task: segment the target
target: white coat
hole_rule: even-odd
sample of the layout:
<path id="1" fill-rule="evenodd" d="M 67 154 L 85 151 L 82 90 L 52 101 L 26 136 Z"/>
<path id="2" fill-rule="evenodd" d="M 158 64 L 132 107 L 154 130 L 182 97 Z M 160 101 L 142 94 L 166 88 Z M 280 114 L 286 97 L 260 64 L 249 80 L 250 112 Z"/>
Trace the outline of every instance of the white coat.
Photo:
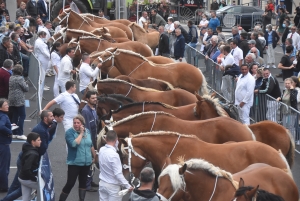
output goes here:
<path id="1" fill-rule="evenodd" d="M 235 105 L 239 105 L 242 101 L 243 102 L 249 106 L 252 106 L 253 104 L 254 92 L 255 84 L 255 80 L 253 76 L 248 72 L 248 74 L 244 76 L 241 74 L 238 78 L 237 85 L 236 83 L 235 98 Z"/>

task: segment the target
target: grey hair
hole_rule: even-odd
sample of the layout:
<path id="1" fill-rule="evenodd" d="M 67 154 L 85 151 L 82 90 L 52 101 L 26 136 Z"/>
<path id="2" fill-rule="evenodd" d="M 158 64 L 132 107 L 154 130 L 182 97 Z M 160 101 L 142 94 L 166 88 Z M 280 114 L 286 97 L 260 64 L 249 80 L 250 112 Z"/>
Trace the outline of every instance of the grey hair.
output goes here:
<path id="1" fill-rule="evenodd" d="M 217 43 L 218 43 L 218 37 L 215 35 L 213 35 L 211 39 L 213 41 Z"/>
<path id="2" fill-rule="evenodd" d="M 13 61 L 10 59 L 6 59 L 3 63 L 3 67 L 7 69 L 12 67 L 13 65 Z"/>
<path id="3" fill-rule="evenodd" d="M 247 55 L 251 56 L 251 57 L 254 61 L 256 57 L 254 53 L 250 53 Z"/>
<path id="4" fill-rule="evenodd" d="M 266 28 L 269 30 L 272 30 L 272 26 L 273 25 L 269 24 L 267 26 L 266 24 Z"/>
<path id="5" fill-rule="evenodd" d="M 22 75 L 23 73 L 23 66 L 19 64 L 18 64 L 14 66 L 12 70 L 14 76 L 15 75 Z"/>
<path id="6" fill-rule="evenodd" d="M 155 174 L 153 169 L 149 167 L 146 167 L 141 171 L 140 176 L 141 182 L 145 183 L 149 183 L 153 181 L 155 177 Z"/>
<path id="7" fill-rule="evenodd" d="M 181 29 L 177 28 L 178 29 L 174 29 L 176 30 L 180 33 L 181 33 Z"/>
<path id="8" fill-rule="evenodd" d="M 5 26 L 1 26 L 0 29 L 0 33 L 4 33 L 6 31 L 6 27 Z"/>
<path id="9" fill-rule="evenodd" d="M 231 30 L 234 30 L 238 32 L 238 28 L 239 27 L 235 26 L 231 28 L 233 29 Z"/>
<path id="10" fill-rule="evenodd" d="M 175 25 L 180 25 L 180 22 L 179 21 L 175 21 L 174 24 Z"/>
<path id="11" fill-rule="evenodd" d="M 75 120 L 76 119 L 80 121 L 82 125 L 85 125 L 85 120 L 83 116 L 79 114 L 77 115 L 72 119 Z"/>
<path id="12" fill-rule="evenodd" d="M 220 51 L 224 49 L 223 48 L 226 46 L 224 44 L 220 46 L 219 49 Z"/>

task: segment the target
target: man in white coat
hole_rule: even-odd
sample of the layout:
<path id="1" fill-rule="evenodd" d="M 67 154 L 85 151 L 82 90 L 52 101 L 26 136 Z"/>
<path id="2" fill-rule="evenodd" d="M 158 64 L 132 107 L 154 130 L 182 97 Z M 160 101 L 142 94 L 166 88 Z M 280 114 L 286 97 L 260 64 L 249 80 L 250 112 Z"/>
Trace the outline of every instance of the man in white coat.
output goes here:
<path id="1" fill-rule="evenodd" d="M 75 74 L 76 72 L 73 68 L 72 59 L 74 58 L 75 54 L 75 52 L 73 48 L 67 48 L 66 53 L 66 55 L 62 58 L 61 63 L 58 74 L 58 78 L 57 78 L 60 89 L 61 87 L 61 92 L 65 92 L 66 91 L 66 87 L 65 86 L 66 82 L 71 80 L 72 78 L 71 79 L 72 74 Z"/>
<path id="2" fill-rule="evenodd" d="M 250 109 L 253 104 L 254 95 L 255 81 L 254 77 L 249 73 L 249 68 L 247 64 L 242 64 L 240 68 L 242 73 L 238 78 L 237 85 L 236 83 L 235 98 L 235 105 L 237 105 L 239 117 L 241 120 L 243 124 L 245 124 L 249 125 L 250 123 L 249 112 L 250 114 Z"/>
<path id="3" fill-rule="evenodd" d="M 43 30 L 38 33 L 38 37 L 35 43 L 34 48 L 34 52 L 36 56 L 40 63 L 40 78 L 39 82 L 40 86 L 39 95 L 41 101 L 42 101 L 44 86 L 46 71 L 48 67 L 48 64 L 50 60 L 50 52 L 45 42 L 46 42 L 45 37 L 46 39 L 46 34 Z"/>

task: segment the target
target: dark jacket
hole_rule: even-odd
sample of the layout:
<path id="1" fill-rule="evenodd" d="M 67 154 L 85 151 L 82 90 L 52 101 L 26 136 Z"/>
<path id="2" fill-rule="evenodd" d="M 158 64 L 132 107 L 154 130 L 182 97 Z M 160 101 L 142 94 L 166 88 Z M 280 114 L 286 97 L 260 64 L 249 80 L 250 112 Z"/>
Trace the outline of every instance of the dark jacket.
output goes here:
<path id="1" fill-rule="evenodd" d="M 295 89 L 290 89 L 290 104 L 293 109 L 298 110 L 297 105 L 297 97 L 298 91 Z M 282 94 L 281 96 L 281 100 L 282 100 L 284 92 L 285 92 L 285 89 L 284 89 Z"/>
<path id="2" fill-rule="evenodd" d="M 219 9 L 219 4 L 217 2 L 213 2 L 211 5 L 211 10 L 214 10 L 215 11 Z"/>
<path id="3" fill-rule="evenodd" d="M 287 37 L 290 32 L 290 31 L 289 27 L 286 27 L 284 31 L 281 39 L 282 43 L 285 43 Z"/>
<path id="4" fill-rule="evenodd" d="M 205 54 L 212 59 L 211 56 L 212 55 L 213 56 L 218 49 L 218 45 L 213 46 L 212 44 L 209 44 L 207 50 Z"/>
<path id="5" fill-rule="evenodd" d="M 0 97 L 8 99 L 9 89 L 9 79 L 11 75 L 7 70 L 6 70 L 2 68 L 4 67 L 0 68 Z"/>
<path id="6" fill-rule="evenodd" d="M 192 25 L 193 26 L 189 27 L 189 31 L 188 36 L 189 34 L 189 41 L 192 43 L 197 43 L 198 39 L 198 32 L 196 26 Z"/>
<path id="7" fill-rule="evenodd" d="M 182 34 L 178 36 L 174 44 L 174 55 L 175 59 L 179 59 L 181 57 L 183 58 L 184 57 L 185 45 L 185 40 Z"/>
<path id="8" fill-rule="evenodd" d="M 0 44 L 0 66 L 2 67 L 5 60 L 8 59 L 12 59 L 14 61 L 14 65 L 19 64 L 21 64 L 21 58 L 19 52 L 19 51 L 14 45 L 13 50 L 13 52 L 11 56 L 7 51 L 7 48 L 2 45 L 4 44 Z"/>
<path id="9" fill-rule="evenodd" d="M 21 169 L 19 174 L 19 178 L 23 180 L 26 180 L 37 181 L 37 175 L 39 166 L 40 156 L 38 152 L 38 149 L 34 147 L 30 144 L 26 142 L 26 143 L 23 144 L 22 149 L 21 165 Z"/>
<path id="10" fill-rule="evenodd" d="M 181 31 L 181 33 L 183 36 L 185 40 L 185 43 L 189 43 L 190 41 L 189 40 L 189 36 L 187 31 L 180 25 L 178 27 Z M 175 34 L 175 30 L 174 29 L 173 34 Z"/>
<path id="11" fill-rule="evenodd" d="M 6 113 L 0 111 L 0 144 L 11 144 L 12 138 L 11 122 L 10 121 Z"/>
<path id="12" fill-rule="evenodd" d="M 42 120 L 40 123 L 35 126 L 32 130 L 32 132 L 38 133 L 40 136 L 41 142 L 42 140 L 40 147 L 39 146 L 38 151 L 40 155 L 40 156 L 44 155 L 47 150 L 49 142 L 49 137 L 50 135 L 48 130 L 49 126 L 50 125 L 45 124 Z"/>
<path id="13" fill-rule="evenodd" d="M 96 120 L 94 117 L 92 113 L 92 110 L 88 105 L 87 103 L 82 110 L 81 113 L 85 120 L 85 128 L 87 128 L 90 132 L 92 137 L 93 136 L 97 136 L 97 129 L 98 121 L 98 117 L 96 114 Z M 92 140 L 94 147 L 96 147 L 94 143 L 95 141 L 95 139 L 92 139 Z"/>
<path id="14" fill-rule="evenodd" d="M 169 37 L 165 34 L 164 33 L 160 35 L 159 44 L 159 48 L 158 46 L 159 52 L 160 55 L 164 54 L 168 54 L 170 53 L 169 48 Z"/>
<path id="15" fill-rule="evenodd" d="M 37 4 L 38 12 L 38 13 L 42 19 L 43 16 L 41 15 L 46 14 L 44 15 L 48 16 L 48 11 L 47 13 L 48 9 L 46 12 L 46 8 L 44 3 L 43 0 L 38 0 Z"/>
<path id="16" fill-rule="evenodd" d="M 26 9 L 28 14 L 32 17 L 34 18 L 38 18 L 37 17 L 39 13 L 38 14 L 38 9 L 36 1 L 30 0 L 27 2 L 27 4 Z"/>
<path id="17" fill-rule="evenodd" d="M 243 51 L 243 57 L 245 58 L 250 49 L 249 48 L 248 41 L 246 40 L 241 40 L 239 44 L 239 48 Z"/>
<path id="18" fill-rule="evenodd" d="M 230 75 L 234 77 L 238 77 L 241 73 L 240 71 L 240 67 L 235 64 L 233 64 L 232 67 L 228 68 L 230 69 L 225 69 L 225 71 L 223 75 L 223 76 L 228 75 Z"/>
<path id="19" fill-rule="evenodd" d="M 256 41 L 256 45 L 255 46 L 259 51 L 260 53 L 260 57 L 264 58 L 263 57 L 264 46 L 263 48 L 262 44 L 259 39 L 254 40 Z"/>
<path id="20" fill-rule="evenodd" d="M 51 125 L 48 129 L 49 135 L 49 144 L 51 142 L 53 138 L 56 133 L 57 129 L 57 124 L 56 120 L 53 120 L 52 124 Z"/>
<path id="21" fill-rule="evenodd" d="M 259 89 L 258 93 L 264 93 L 269 95 L 276 99 L 276 98 L 281 97 L 281 92 L 278 80 L 274 77 L 272 75 L 268 78 L 265 78 L 263 79 L 263 83 Z"/>
<path id="22" fill-rule="evenodd" d="M 272 45 L 274 49 L 276 47 L 278 42 L 280 38 L 276 32 L 277 31 L 272 31 Z M 264 35 L 266 42 L 266 46 L 268 46 L 268 32 L 265 32 L 265 37 Z"/>
<path id="23" fill-rule="evenodd" d="M 150 190 L 140 190 L 136 188 L 136 190 L 135 188 L 131 194 L 130 199 L 130 201 L 158 201 L 160 200 L 158 196 L 157 197 L 156 193 Z"/>
<path id="24" fill-rule="evenodd" d="M 240 41 L 240 34 L 238 33 L 232 36 L 232 40 L 236 40 L 238 43 L 239 45 Z"/>

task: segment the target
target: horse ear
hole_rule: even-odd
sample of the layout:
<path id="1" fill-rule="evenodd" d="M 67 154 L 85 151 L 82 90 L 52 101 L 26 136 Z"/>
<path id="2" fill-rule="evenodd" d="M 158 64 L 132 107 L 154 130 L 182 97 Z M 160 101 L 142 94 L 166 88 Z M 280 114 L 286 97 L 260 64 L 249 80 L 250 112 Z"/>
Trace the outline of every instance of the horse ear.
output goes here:
<path id="1" fill-rule="evenodd" d="M 179 167 L 179 174 L 182 175 L 184 174 L 187 168 L 186 162 L 180 169 Z"/>
<path id="2" fill-rule="evenodd" d="M 239 188 L 244 187 L 244 181 L 241 177 L 239 183 Z"/>
<path id="3" fill-rule="evenodd" d="M 195 95 L 198 100 L 198 101 L 202 101 L 202 97 L 196 92 L 195 91 Z"/>
<path id="4" fill-rule="evenodd" d="M 250 198 L 256 198 L 257 196 L 259 185 L 257 187 L 252 189 L 252 190 L 249 191 L 248 196 Z"/>
<path id="5" fill-rule="evenodd" d="M 211 98 L 215 98 L 216 94 L 216 92 L 214 92 L 211 94 Z"/>
<path id="6" fill-rule="evenodd" d="M 128 146 L 128 144 L 125 140 L 124 138 L 119 138 L 119 142 L 125 146 Z"/>
<path id="7" fill-rule="evenodd" d="M 133 136 L 133 135 L 130 131 L 129 133 L 129 138 L 132 138 Z"/>
<path id="8" fill-rule="evenodd" d="M 167 156 L 166 161 L 166 166 L 167 166 L 171 164 L 171 160 L 169 156 Z"/>

